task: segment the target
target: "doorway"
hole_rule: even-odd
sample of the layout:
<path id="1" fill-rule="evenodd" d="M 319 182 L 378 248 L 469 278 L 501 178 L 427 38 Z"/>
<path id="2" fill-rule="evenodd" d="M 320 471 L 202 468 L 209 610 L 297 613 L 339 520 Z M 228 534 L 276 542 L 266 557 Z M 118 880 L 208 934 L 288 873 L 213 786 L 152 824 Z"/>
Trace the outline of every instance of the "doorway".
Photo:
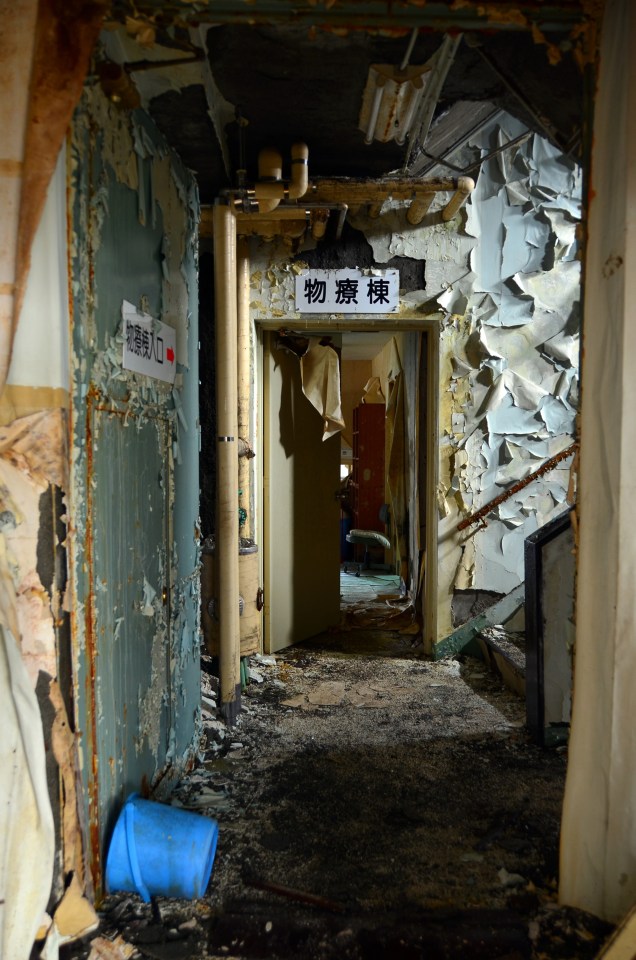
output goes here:
<path id="1" fill-rule="evenodd" d="M 431 389 L 431 356 L 438 340 L 425 329 L 335 331 L 339 341 L 342 413 L 345 426 L 339 434 L 323 439 L 322 419 L 303 394 L 299 358 L 278 344 L 276 331 L 260 328 L 262 386 L 261 425 L 263 477 L 261 510 L 265 599 L 263 633 L 265 652 L 272 653 L 340 625 L 344 608 L 368 579 L 379 582 L 366 584 L 367 595 L 403 597 L 410 604 L 422 634 L 434 621 L 433 577 L 426 577 L 427 538 L 431 532 L 432 490 L 431 469 L 437 461 L 430 451 L 435 435 Z M 354 429 L 359 414 L 375 411 L 383 436 L 375 438 L 375 454 L 380 451 L 382 475 L 375 504 L 364 515 L 353 495 Z M 347 544 L 346 531 L 356 524 L 387 538 L 386 547 Z M 345 573 L 343 567 L 355 561 L 361 577 Z M 372 472 L 365 461 L 359 464 L 359 478 Z"/>

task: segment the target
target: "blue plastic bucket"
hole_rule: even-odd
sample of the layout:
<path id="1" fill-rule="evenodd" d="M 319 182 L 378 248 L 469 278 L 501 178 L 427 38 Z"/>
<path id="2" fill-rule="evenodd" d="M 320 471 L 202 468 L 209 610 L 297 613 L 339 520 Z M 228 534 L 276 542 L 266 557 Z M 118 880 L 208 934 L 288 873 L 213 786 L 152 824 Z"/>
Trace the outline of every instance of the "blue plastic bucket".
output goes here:
<path id="1" fill-rule="evenodd" d="M 133 793 L 127 800 L 117 820 L 108 851 L 106 866 L 106 888 L 109 893 L 120 891 L 137 892 L 146 903 L 155 895 L 176 898 L 194 899 L 204 895 L 211 875 L 218 838 L 218 823 L 210 818 L 163 804 L 143 799 Z"/>

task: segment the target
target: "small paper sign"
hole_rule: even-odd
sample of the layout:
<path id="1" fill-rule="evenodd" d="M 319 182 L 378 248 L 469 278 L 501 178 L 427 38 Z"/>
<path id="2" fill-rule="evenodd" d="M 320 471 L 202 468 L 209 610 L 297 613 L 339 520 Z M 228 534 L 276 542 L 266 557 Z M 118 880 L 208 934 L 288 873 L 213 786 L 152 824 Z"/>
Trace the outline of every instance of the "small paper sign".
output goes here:
<path id="1" fill-rule="evenodd" d="M 123 355 L 123 368 L 170 383 L 174 383 L 176 372 L 176 330 L 145 313 L 139 311 L 125 300 L 122 304 L 122 315 L 124 332 Z"/>
<path id="2" fill-rule="evenodd" d="M 367 272 L 351 269 L 344 270 L 309 270 L 297 276 L 295 282 L 295 293 L 296 309 L 302 313 L 335 313 L 384 314 L 397 312 L 399 308 L 399 270 L 390 270 Z"/>

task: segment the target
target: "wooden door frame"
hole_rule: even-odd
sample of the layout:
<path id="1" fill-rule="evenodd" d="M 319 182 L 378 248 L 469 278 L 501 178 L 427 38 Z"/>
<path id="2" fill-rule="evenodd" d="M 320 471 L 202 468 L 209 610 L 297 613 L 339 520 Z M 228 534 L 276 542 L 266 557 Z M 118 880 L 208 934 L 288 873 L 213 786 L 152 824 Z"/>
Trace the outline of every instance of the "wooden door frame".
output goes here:
<path id="1" fill-rule="evenodd" d="M 308 335 L 315 335 L 326 330 L 345 333 L 386 332 L 387 337 L 400 332 L 426 333 L 426 358 L 428 375 L 426 385 L 427 422 L 424 428 L 426 457 L 426 468 L 423 472 L 418 460 L 418 479 L 425 472 L 426 492 L 426 540 L 423 546 L 425 553 L 425 573 L 422 599 L 423 617 L 423 636 L 425 652 L 431 653 L 437 638 L 438 578 L 438 525 L 436 498 L 439 474 L 439 337 L 440 331 L 438 314 L 423 318 L 402 318 L 397 322 L 394 316 L 356 319 L 355 323 L 341 319 L 333 320 L 324 316 L 302 315 L 302 331 Z M 264 361 L 264 333 L 278 330 L 283 326 L 295 329 L 300 325 L 297 317 L 282 318 L 255 317 L 258 385 L 254 400 L 257 405 L 256 417 L 258 441 L 258 464 L 256 481 L 261 495 L 257 510 L 257 528 L 261 551 L 261 577 L 265 592 L 263 618 L 263 643 L 265 653 L 269 652 L 269 604 L 268 589 L 270 564 L 267 546 L 269 533 L 266 520 L 269 494 L 269 479 L 264 474 L 265 438 L 263 428 L 265 416 L 264 404 L 267 393 L 265 381 L 267 377 Z"/>

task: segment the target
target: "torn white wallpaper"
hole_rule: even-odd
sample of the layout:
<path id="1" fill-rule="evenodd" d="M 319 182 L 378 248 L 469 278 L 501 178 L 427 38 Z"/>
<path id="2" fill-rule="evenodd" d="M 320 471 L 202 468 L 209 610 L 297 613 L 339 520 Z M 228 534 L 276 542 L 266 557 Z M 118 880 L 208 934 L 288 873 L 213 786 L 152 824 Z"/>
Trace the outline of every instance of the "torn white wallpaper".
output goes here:
<path id="1" fill-rule="evenodd" d="M 376 262 L 382 263 L 399 253 L 425 261 L 425 297 L 409 295 L 407 299 L 440 309 L 440 348 L 439 467 L 438 638 L 451 632 L 450 602 L 454 590 L 473 588 L 508 593 L 524 578 L 524 538 L 566 509 L 570 459 L 493 510 L 484 525 L 457 532 L 457 524 L 573 443 L 578 396 L 580 266 L 576 240 L 581 198 L 581 174 L 576 164 L 535 133 L 524 141 L 481 165 L 475 189 L 460 217 L 450 223 L 409 229 L 402 211 L 395 205 L 374 221 L 360 215 L 354 222 L 372 245 Z M 526 131 L 520 122 L 505 114 L 448 160 L 458 166 L 484 156 Z"/>
<path id="2" fill-rule="evenodd" d="M 576 230 L 580 207 L 581 181 L 577 166 L 536 134 L 523 143 L 484 163 L 466 210 L 465 232 L 474 238 L 465 276 L 444 282 L 445 257 L 426 261 L 427 294 L 435 296 L 443 311 L 440 345 L 440 502 L 446 528 L 456 549 L 446 543 L 440 576 L 439 637 L 450 627 L 447 599 L 457 587 L 508 592 L 524 579 L 524 538 L 564 510 L 569 478 L 568 460 L 506 501 L 489 516 L 486 527 L 475 526 L 457 535 L 457 523 L 539 468 L 546 460 L 572 444 L 577 406 L 580 267 L 577 257 Z M 474 145 L 483 155 L 523 132 L 520 122 L 508 117 L 498 127 L 482 133 Z"/>
<path id="3" fill-rule="evenodd" d="M 436 297 L 444 312 L 441 335 L 440 497 L 448 526 L 477 510 L 572 443 L 577 405 L 580 265 L 576 257 L 576 225 L 579 213 L 581 181 L 578 167 L 535 134 L 524 143 L 484 163 L 467 209 L 465 231 L 476 240 L 469 257 L 470 273 L 446 286 Z M 475 526 L 454 537 L 455 548 L 440 571 L 440 637 L 449 626 L 447 598 L 456 587 L 508 592 L 524 579 L 524 538 L 564 510 L 569 478 L 568 460 L 515 495 L 490 514 L 486 527 Z M 499 129 L 481 133 L 477 145 L 483 155 L 524 131 L 518 122 L 508 117 Z M 425 275 L 444 288 L 439 261 L 430 272 L 428 260 Z"/>

